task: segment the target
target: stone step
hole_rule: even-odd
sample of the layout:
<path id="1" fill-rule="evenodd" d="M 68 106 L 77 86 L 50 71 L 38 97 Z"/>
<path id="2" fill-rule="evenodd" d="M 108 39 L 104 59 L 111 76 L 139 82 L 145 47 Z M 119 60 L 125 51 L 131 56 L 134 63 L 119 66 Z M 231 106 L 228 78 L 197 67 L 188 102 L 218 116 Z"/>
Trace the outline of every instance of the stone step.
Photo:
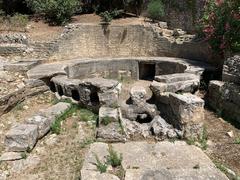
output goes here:
<path id="1" fill-rule="evenodd" d="M 155 76 L 155 81 L 159 82 L 168 83 L 173 83 L 181 81 L 194 80 L 198 80 L 200 79 L 199 76 L 195 75 L 196 74 L 186 73 L 177 73 L 173 74 L 163 75 Z"/>
<path id="2" fill-rule="evenodd" d="M 155 95 L 156 95 L 163 92 L 174 92 L 172 93 L 179 92 L 193 92 L 198 88 L 200 84 L 200 80 L 199 79 L 195 79 L 193 80 L 189 80 L 176 82 L 170 83 L 166 83 L 154 81 L 152 83 L 150 86 L 151 89 Z"/>

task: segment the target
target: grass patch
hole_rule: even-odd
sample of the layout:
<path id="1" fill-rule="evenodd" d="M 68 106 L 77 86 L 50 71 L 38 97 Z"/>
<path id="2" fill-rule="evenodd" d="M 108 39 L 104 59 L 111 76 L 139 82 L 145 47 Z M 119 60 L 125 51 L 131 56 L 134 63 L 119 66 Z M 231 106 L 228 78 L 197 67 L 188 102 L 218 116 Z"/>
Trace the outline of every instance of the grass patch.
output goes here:
<path id="1" fill-rule="evenodd" d="M 239 137 L 234 140 L 234 144 L 240 144 L 240 137 Z"/>
<path id="2" fill-rule="evenodd" d="M 63 121 L 67 118 L 71 116 L 72 114 L 78 110 L 78 106 L 73 104 L 72 103 L 71 107 L 64 112 L 58 116 L 56 116 L 55 121 L 52 123 L 51 128 L 52 133 L 57 134 L 57 135 L 60 134 L 61 130 L 61 125 L 62 121 Z"/>
<path id="3" fill-rule="evenodd" d="M 15 111 L 21 111 L 25 108 L 22 107 L 24 106 L 22 102 L 18 102 L 14 108 L 12 109 Z"/>
<path id="4" fill-rule="evenodd" d="M 87 138 L 83 140 L 84 141 L 80 143 L 80 147 L 83 148 L 84 148 L 89 145 L 95 142 L 95 139 L 91 138 Z"/>
<path id="5" fill-rule="evenodd" d="M 108 150 L 109 154 L 107 157 L 107 161 L 112 167 L 116 167 L 121 166 L 122 160 L 123 159 L 122 154 L 118 154 L 113 148 L 111 145 L 110 145 Z"/>
<path id="6" fill-rule="evenodd" d="M 106 116 L 107 117 L 103 117 L 101 121 L 101 125 L 102 124 L 106 126 L 112 122 L 111 118 Z"/>
<path id="7" fill-rule="evenodd" d="M 99 157 L 95 154 L 94 154 L 96 161 L 97 162 L 93 164 L 97 167 L 97 170 L 101 173 L 105 173 L 107 171 L 107 167 L 108 167 L 107 163 L 103 162 L 100 161 Z"/>
<path id="8" fill-rule="evenodd" d="M 91 111 L 86 109 L 80 109 L 79 112 L 79 116 L 81 121 L 90 122 L 88 121 L 97 122 L 98 116 Z"/>

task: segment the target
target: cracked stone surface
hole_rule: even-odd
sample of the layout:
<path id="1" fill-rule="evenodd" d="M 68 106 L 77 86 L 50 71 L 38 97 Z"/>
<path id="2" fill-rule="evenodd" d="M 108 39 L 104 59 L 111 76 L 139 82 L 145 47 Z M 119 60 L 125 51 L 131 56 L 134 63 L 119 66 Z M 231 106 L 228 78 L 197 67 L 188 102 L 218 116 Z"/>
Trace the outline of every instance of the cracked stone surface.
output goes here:
<path id="1" fill-rule="evenodd" d="M 138 179 L 147 180 L 152 179 L 156 180 L 160 179 L 173 180 L 181 179 L 198 180 L 210 179 L 215 180 L 227 180 L 228 178 L 219 170 L 215 166 L 207 156 L 198 148 L 194 146 L 188 146 L 185 142 L 177 141 L 173 143 L 165 141 L 156 143 L 140 142 L 136 142 L 118 143 L 112 145 L 114 150 L 122 154 L 123 158 L 122 165 L 125 171 L 125 180 L 140 180 Z M 85 179 L 93 174 L 98 173 L 96 166 L 92 163 L 96 162 L 93 154 L 97 154 L 100 160 L 104 161 L 105 157 L 108 153 L 108 145 L 104 143 L 95 143 L 91 145 L 91 146 L 89 151 L 86 156 L 83 166 L 82 171 L 82 178 Z M 101 179 L 99 175 L 99 177 L 94 179 Z"/>

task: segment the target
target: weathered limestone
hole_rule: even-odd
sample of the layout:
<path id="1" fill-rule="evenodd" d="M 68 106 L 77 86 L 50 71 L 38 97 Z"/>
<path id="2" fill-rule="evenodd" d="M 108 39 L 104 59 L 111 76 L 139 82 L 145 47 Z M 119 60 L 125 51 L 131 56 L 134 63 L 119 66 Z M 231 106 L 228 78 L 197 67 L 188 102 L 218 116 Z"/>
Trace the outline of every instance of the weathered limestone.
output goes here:
<path id="1" fill-rule="evenodd" d="M 150 87 L 152 91 L 156 94 L 156 93 L 171 92 L 193 92 L 197 90 L 200 84 L 200 77 L 194 74 L 186 73 L 175 73 L 177 74 L 173 74 L 165 75 L 155 76 L 155 82 L 154 80 Z"/>
<path id="2" fill-rule="evenodd" d="M 103 123 L 103 121 L 107 121 L 106 120 L 110 122 L 118 122 L 119 120 L 118 109 L 115 109 L 107 107 L 101 107 L 99 110 L 99 124 Z"/>
<path id="3" fill-rule="evenodd" d="M 70 79 L 66 76 L 56 76 L 51 79 L 51 83 L 53 83 L 50 88 L 54 91 L 57 91 L 60 96 L 64 95 L 68 97 L 72 97 L 75 101 L 78 101 L 80 105 L 91 109 L 96 111 L 98 110 L 100 106 L 105 106 L 114 107 L 118 106 L 118 100 L 119 94 L 121 90 L 121 83 L 115 80 L 106 79 L 102 78 L 92 78 L 80 80 L 78 79 Z"/>
<path id="4" fill-rule="evenodd" d="M 194 95 L 190 94 L 186 94 L 180 95 L 182 94 L 176 94 L 170 93 L 169 97 L 170 103 L 170 105 L 172 109 L 173 114 L 176 119 L 175 123 L 173 124 L 177 127 L 182 127 L 186 125 L 191 122 L 200 122 L 203 118 L 204 120 L 204 101 L 200 98 Z"/>
<path id="5" fill-rule="evenodd" d="M 146 101 L 146 97 L 147 93 L 144 87 L 136 86 L 135 86 L 131 89 L 130 93 L 130 97 L 134 105 L 135 104 L 141 103 Z"/>
<path id="6" fill-rule="evenodd" d="M 71 107 L 71 104 L 63 102 L 60 102 L 46 109 L 40 110 L 39 115 L 42 116 L 49 118 L 54 118 L 55 120 L 55 117 L 60 115 L 65 112 L 65 111 Z"/>
<path id="7" fill-rule="evenodd" d="M 26 72 L 32 68 L 36 66 L 41 62 L 37 60 L 35 61 L 20 61 L 13 63 L 9 64 L 5 64 L 3 67 L 5 71 L 18 72 Z"/>
<path id="8" fill-rule="evenodd" d="M 212 109 L 213 108 L 219 115 L 221 115 L 226 118 L 236 121 L 240 122 L 240 86 L 233 83 L 224 82 L 218 81 L 210 81 L 208 92 L 208 103 Z"/>
<path id="9" fill-rule="evenodd" d="M 36 143 L 37 142 L 38 134 L 38 129 L 37 125 L 25 124 L 20 124 L 11 128 L 7 133 L 5 137 L 5 145 L 8 151 L 28 151 L 32 149 Z"/>
<path id="10" fill-rule="evenodd" d="M 225 60 L 223 68 L 223 72 L 222 77 L 223 81 L 231 82 L 235 83 L 240 84 L 240 55 L 236 55 L 232 57 L 231 57 L 226 60 Z"/>
<path id="11" fill-rule="evenodd" d="M 120 117 L 119 116 L 119 109 L 116 108 L 102 107 L 99 110 L 99 118 L 97 131 L 96 135 L 98 139 L 98 140 L 108 142 L 121 142 L 126 141 L 125 132 L 122 126 Z"/>
<path id="12" fill-rule="evenodd" d="M 200 149 L 195 146 L 190 146 L 185 143 L 186 142 L 176 141 L 173 143 L 166 141 L 155 143 L 141 142 L 137 142 L 117 143 L 112 145 L 114 150 L 123 157 L 122 166 L 126 173 L 124 179 L 126 180 L 153 179 L 195 179 L 200 180 L 204 179 L 223 180 L 229 179 L 219 170 L 215 166 L 207 156 Z M 108 145 L 104 143 L 93 143 L 91 146 L 89 151 L 86 156 L 81 172 L 81 178 L 91 177 L 91 173 L 98 172 L 95 165 L 93 164 L 96 160 L 93 154 L 96 154 L 103 163 L 108 152 Z M 200 168 L 193 168 L 197 166 Z"/>
<path id="13" fill-rule="evenodd" d="M 49 89 L 42 81 L 38 80 L 34 80 L 31 82 L 26 83 L 26 85 L 20 89 L 0 98 L 0 115 L 10 110 L 18 103 L 23 101 L 28 98 L 38 94 L 41 93 L 48 91 Z"/>
<path id="14" fill-rule="evenodd" d="M 49 118 L 42 116 L 41 116 L 38 115 L 34 116 L 30 118 L 25 122 L 29 124 L 34 124 L 38 126 L 38 137 L 39 139 L 43 137 L 43 136 L 49 132 L 51 126 L 52 120 Z"/>
<path id="15" fill-rule="evenodd" d="M 0 158 L 0 161 L 12 161 L 21 159 L 24 157 L 20 154 L 22 153 L 16 152 L 6 152 L 2 154 Z"/>

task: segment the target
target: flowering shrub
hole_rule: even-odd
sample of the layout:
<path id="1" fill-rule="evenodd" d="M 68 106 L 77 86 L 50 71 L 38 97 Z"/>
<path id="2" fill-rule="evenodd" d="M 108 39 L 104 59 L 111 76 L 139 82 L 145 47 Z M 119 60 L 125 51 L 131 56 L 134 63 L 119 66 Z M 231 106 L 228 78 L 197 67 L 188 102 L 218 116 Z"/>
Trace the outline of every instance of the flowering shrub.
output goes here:
<path id="1" fill-rule="evenodd" d="M 203 18 L 201 20 L 202 31 L 206 39 L 211 47 L 213 51 L 223 56 L 225 51 L 235 52 L 239 52 L 240 50 L 240 0 L 207 0 L 205 7 L 205 10 Z"/>

